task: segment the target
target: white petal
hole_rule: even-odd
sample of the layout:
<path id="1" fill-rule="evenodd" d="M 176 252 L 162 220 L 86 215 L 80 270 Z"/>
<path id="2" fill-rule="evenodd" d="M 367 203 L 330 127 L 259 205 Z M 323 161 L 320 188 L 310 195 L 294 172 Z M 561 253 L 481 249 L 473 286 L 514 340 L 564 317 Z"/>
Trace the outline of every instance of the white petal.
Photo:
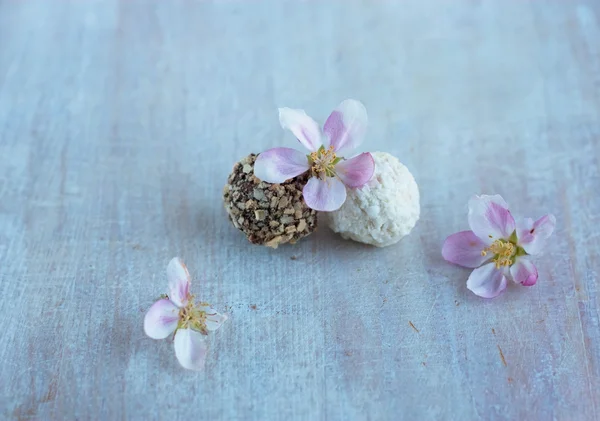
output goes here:
<path id="1" fill-rule="evenodd" d="M 174 347 L 177 359 L 184 368 L 198 371 L 204 368 L 208 348 L 207 345 L 205 336 L 201 334 L 201 333 L 191 329 L 180 329 L 175 333 Z"/>
<path id="2" fill-rule="evenodd" d="M 299 175 L 309 170 L 308 159 L 306 155 L 292 148 L 274 148 L 261 153 L 257 158 L 254 165 L 254 175 L 262 181 L 270 183 L 282 183 Z"/>
<path id="3" fill-rule="evenodd" d="M 507 281 L 502 269 L 496 269 L 495 263 L 489 263 L 474 270 L 473 271 L 467 281 L 467 288 L 480 297 L 489 298 L 493 298 L 500 294 L 506 287 Z"/>
<path id="4" fill-rule="evenodd" d="M 344 203 L 347 196 L 346 187 L 339 179 L 327 177 L 323 180 L 316 177 L 311 177 L 303 189 L 303 195 L 306 205 L 312 209 L 319 211 L 328 212 L 338 210 Z"/>
<path id="5" fill-rule="evenodd" d="M 517 232 L 519 243 L 525 250 L 529 254 L 535 255 L 540 254 L 545 246 L 547 240 L 552 234 L 555 228 L 556 223 L 556 219 L 553 214 L 548 214 L 533 222 L 532 218 L 527 218 L 518 224 Z"/>
<path id="6" fill-rule="evenodd" d="M 287 108 L 279 108 L 279 119 L 282 127 L 291 131 L 296 137 L 306 148 L 312 152 L 317 151 L 322 144 L 322 136 L 320 128 L 318 124 L 302 110 Z"/>
<path id="7" fill-rule="evenodd" d="M 187 268 L 181 259 L 175 256 L 169 263 L 167 269 L 167 276 L 169 284 L 169 299 L 178 306 L 182 307 L 188 302 L 189 290 L 191 279 Z"/>
<path id="8" fill-rule="evenodd" d="M 502 197 L 498 195 L 488 196 L 490 195 L 482 195 L 480 196 L 473 196 L 469 201 L 469 207 L 468 220 L 472 231 L 483 241 L 489 244 L 499 239 L 508 239 L 514 231 L 516 226 L 514 219 L 508 208 L 508 206 Z"/>
<path id="9" fill-rule="evenodd" d="M 208 331 L 214 331 L 221 327 L 221 325 L 229 318 L 225 315 L 219 313 L 211 307 L 205 306 L 200 308 L 201 310 L 206 312 L 206 326 Z"/>
<path id="10" fill-rule="evenodd" d="M 152 305 L 146 314 L 144 321 L 144 332 L 150 337 L 154 339 L 163 339 L 170 335 L 177 327 L 179 319 L 179 308 L 168 299 L 160 299 Z"/>
<path id="11" fill-rule="evenodd" d="M 363 142 L 368 122 L 367 112 L 363 104 L 359 101 L 351 99 L 347 99 L 341 103 L 331 114 L 328 118 L 323 128 L 325 136 L 338 155 L 342 156 L 358 147 Z"/>
<path id="12" fill-rule="evenodd" d="M 528 259 L 524 257 L 519 257 L 516 262 L 512 265 L 510 269 L 510 273 L 515 283 L 519 283 L 525 286 L 533 286 L 537 281 L 538 277 L 538 273 L 537 269 L 533 263 Z"/>

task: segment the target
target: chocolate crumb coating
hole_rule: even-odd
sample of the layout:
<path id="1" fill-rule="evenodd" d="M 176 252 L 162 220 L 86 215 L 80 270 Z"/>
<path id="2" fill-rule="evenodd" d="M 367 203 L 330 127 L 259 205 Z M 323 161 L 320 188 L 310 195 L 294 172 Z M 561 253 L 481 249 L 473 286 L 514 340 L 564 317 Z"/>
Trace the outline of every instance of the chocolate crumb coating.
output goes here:
<path id="1" fill-rule="evenodd" d="M 288 243 L 294 244 L 300 239 L 312 233 L 317 227 L 317 212 L 306 205 L 303 199 L 302 190 L 309 178 L 309 174 L 304 174 L 280 184 L 273 184 L 261 181 L 254 175 L 254 165 L 257 155 L 251 154 L 235 164 L 224 189 L 224 205 L 230 219 L 234 226 L 243 232 L 251 243 L 276 248 L 281 244 Z"/>

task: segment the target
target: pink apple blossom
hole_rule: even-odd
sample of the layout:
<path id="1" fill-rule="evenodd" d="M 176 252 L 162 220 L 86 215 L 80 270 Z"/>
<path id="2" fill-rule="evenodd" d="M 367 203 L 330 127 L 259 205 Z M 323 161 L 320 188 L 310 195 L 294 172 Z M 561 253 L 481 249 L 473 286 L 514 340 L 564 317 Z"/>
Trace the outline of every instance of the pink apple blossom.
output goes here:
<path id="1" fill-rule="evenodd" d="M 186 266 L 177 256 L 169 262 L 167 269 L 167 276 L 169 284 L 169 295 L 156 301 L 147 312 L 144 321 L 144 330 L 149 337 L 155 339 L 164 339 L 174 332 L 174 348 L 177 359 L 184 368 L 192 370 L 203 370 L 207 353 L 206 337 L 208 332 L 218 329 L 228 316 L 220 314 L 210 307 L 208 303 L 194 303 L 194 296 L 190 294 L 189 290 L 191 279 Z"/>
<path id="2" fill-rule="evenodd" d="M 508 279 L 525 286 L 533 286 L 538 278 L 538 271 L 529 256 L 539 254 L 555 228 L 556 221 L 553 215 L 546 215 L 534 222 L 530 217 L 516 224 L 507 204 L 501 196 L 473 196 L 469 202 L 468 220 L 471 230 L 459 232 L 448 237 L 443 245 L 442 254 L 447 261 L 462 266 L 475 269 L 467 279 L 467 288 L 479 296 L 486 298 L 496 297 L 506 288 Z"/>
<path id="3" fill-rule="evenodd" d="M 366 110 L 362 103 L 356 100 L 349 99 L 342 102 L 331 114 L 325 123 L 322 131 L 316 122 L 302 110 L 279 108 L 279 117 L 282 127 L 291 131 L 302 145 L 310 151 L 308 155 L 293 148 L 274 148 L 261 153 L 255 162 L 254 173 L 258 179 L 271 183 L 280 183 L 309 171 L 311 176 L 303 190 L 304 200 L 310 208 L 320 211 L 333 211 L 339 209 L 346 200 L 346 187 L 357 188 L 366 184 L 373 176 L 375 164 L 371 153 L 362 153 L 346 160 L 343 156 L 358 147 L 363 141 L 368 119 Z"/>

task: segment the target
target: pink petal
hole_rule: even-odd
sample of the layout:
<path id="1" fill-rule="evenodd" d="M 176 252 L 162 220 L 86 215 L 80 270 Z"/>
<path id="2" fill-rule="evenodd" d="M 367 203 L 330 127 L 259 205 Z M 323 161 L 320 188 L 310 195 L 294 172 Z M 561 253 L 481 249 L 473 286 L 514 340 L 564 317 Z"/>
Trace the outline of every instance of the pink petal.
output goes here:
<path id="1" fill-rule="evenodd" d="M 526 258 L 521 257 L 510 267 L 510 272 L 512 276 L 514 281 L 521 284 L 525 286 L 533 286 L 537 282 L 538 276 L 538 272 L 536 267 L 530 260 Z"/>
<path id="2" fill-rule="evenodd" d="M 486 244 L 482 241 L 471 231 L 462 231 L 449 236 L 444 243 L 442 250 L 442 254 L 445 260 L 464 267 L 475 268 L 480 266 L 492 257 L 492 255 L 482 256 L 481 252 L 486 248 Z"/>
<path id="3" fill-rule="evenodd" d="M 318 124 L 302 110 L 286 108 L 279 108 L 279 118 L 281 126 L 285 129 L 289 129 L 304 146 L 312 152 L 317 151 L 322 144 L 322 134 Z"/>
<path id="4" fill-rule="evenodd" d="M 508 206 L 502 197 L 498 195 L 491 196 L 485 195 L 480 196 L 473 196 L 469 201 L 469 208 L 468 219 L 471 230 L 481 239 L 487 244 L 489 244 L 498 239 L 508 239 L 515 230 L 515 222 L 513 217 L 508 208 Z"/>
<path id="5" fill-rule="evenodd" d="M 477 295 L 484 298 L 493 298 L 497 296 L 506 288 L 507 280 L 501 268 L 496 270 L 495 263 L 489 263 L 476 269 L 472 272 L 467 281 L 467 288 Z"/>
<path id="6" fill-rule="evenodd" d="M 199 308 L 206 313 L 206 327 L 209 331 L 213 331 L 218 329 L 228 318 L 226 315 L 219 313 L 211 307 L 205 306 Z"/>
<path id="7" fill-rule="evenodd" d="M 169 262 L 167 269 L 167 276 L 169 284 L 169 298 L 176 306 L 183 307 L 188 302 L 189 292 L 189 288 L 191 280 L 189 273 L 186 266 L 180 258 L 176 257 Z"/>
<path id="8" fill-rule="evenodd" d="M 198 371 L 204 368 L 208 348 L 205 338 L 201 333 L 191 329 L 180 329 L 175 333 L 174 346 L 176 356 L 179 362 L 184 368 Z"/>
<path id="9" fill-rule="evenodd" d="M 519 224 L 517 231 L 518 235 L 519 243 L 525 250 L 529 254 L 535 255 L 540 253 L 543 249 L 547 240 L 552 234 L 555 228 L 556 223 L 556 219 L 552 214 L 548 214 L 533 222 L 532 218 L 526 218 L 523 222 Z"/>
<path id="10" fill-rule="evenodd" d="M 146 314 L 144 321 L 144 330 L 147 336 L 154 339 L 163 339 L 173 333 L 177 327 L 179 319 L 179 308 L 168 299 L 160 299 L 153 304 Z"/>
<path id="11" fill-rule="evenodd" d="M 346 199 L 346 187 L 339 179 L 327 177 L 326 179 L 322 180 L 316 177 L 311 177 L 302 191 L 306 205 L 315 210 L 327 212 L 337 210 L 342 206 Z"/>
<path id="12" fill-rule="evenodd" d="M 340 104 L 331 114 L 328 118 L 324 126 L 323 131 L 329 141 L 329 145 L 334 147 L 334 150 L 341 155 L 356 148 L 363 142 L 368 120 L 367 112 L 363 104 L 357 100 L 347 99 Z"/>
<path id="13" fill-rule="evenodd" d="M 517 236 L 520 244 L 524 242 L 531 242 L 533 237 L 530 232 L 533 228 L 534 222 L 532 218 L 523 218 L 517 222 Z"/>
<path id="14" fill-rule="evenodd" d="M 364 153 L 347 160 L 343 160 L 335 166 L 337 176 L 339 177 L 346 186 L 353 188 L 361 187 L 365 184 L 370 181 L 373 176 L 375 169 L 375 163 L 371 153 Z"/>
<path id="15" fill-rule="evenodd" d="M 274 148 L 261 153 L 257 158 L 254 167 L 254 175 L 261 180 L 270 183 L 282 183 L 289 179 L 293 178 L 307 171 L 309 168 L 308 160 L 306 155 L 294 149 L 288 148 Z"/>

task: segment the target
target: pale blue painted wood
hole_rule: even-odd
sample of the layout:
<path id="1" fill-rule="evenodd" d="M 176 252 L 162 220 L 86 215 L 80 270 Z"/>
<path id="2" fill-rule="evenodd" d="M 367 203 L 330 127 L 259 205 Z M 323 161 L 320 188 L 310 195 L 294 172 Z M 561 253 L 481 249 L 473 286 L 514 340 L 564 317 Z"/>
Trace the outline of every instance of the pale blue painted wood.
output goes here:
<path id="1" fill-rule="evenodd" d="M 600 201 L 600 7 L 596 1 L 407 1 L 389 2 L 31 1 L 1 0 L 0 5 L 0 332 L 0 418 L 27 420 L 71 419 L 352 420 L 592 420 L 600 418 L 600 347 L 598 289 Z M 294 247 L 271 250 L 249 246 L 226 219 L 220 203 L 221 190 L 232 164 L 246 154 L 292 141 L 278 126 L 277 106 L 299 107 L 322 120 L 339 101 L 349 96 L 364 101 L 371 117 L 366 150 L 385 150 L 398 156 L 414 173 L 422 193 L 422 218 L 413 233 L 394 248 L 374 249 L 341 240 L 325 229 Z M 535 216 L 551 211 L 559 219 L 556 235 L 538 264 L 541 278 L 535 288 L 512 288 L 493 302 L 479 299 L 465 290 L 467 271 L 447 265 L 440 257 L 440 245 L 451 232 L 466 228 L 466 200 L 473 193 L 501 193 L 518 215 Z M 153 342 L 141 331 L 144 312 L 165 287 L 164 267 L 175 254 L 187 261 L 203 298 L 230 312 L 230 322 L 211 339 L 211 352 L 205 373 L 197 374 L 180 370 L 169 341 Z"/>

